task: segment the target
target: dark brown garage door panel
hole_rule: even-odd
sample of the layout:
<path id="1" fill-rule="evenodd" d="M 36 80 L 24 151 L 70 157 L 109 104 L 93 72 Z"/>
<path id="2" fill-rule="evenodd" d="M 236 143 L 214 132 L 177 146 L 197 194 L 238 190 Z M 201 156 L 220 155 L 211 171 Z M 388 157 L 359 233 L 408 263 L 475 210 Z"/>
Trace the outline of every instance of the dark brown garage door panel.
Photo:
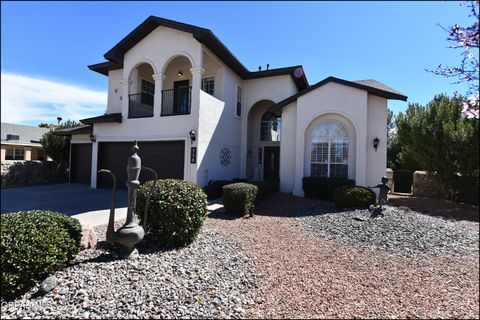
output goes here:
<path id="1" fill-rule="evenodd" d="M 71 144 L 71 148 L 70 183 L 81 183 L 90 184 L 91 178 L 91 170 L 92 148 L 92 144 Z"/>
<path id="2" fill-rule="evenodd" d="M 141 158 L 143 166 L 149 167 L 155 170 L 158 174 L 159 178 L 172 178 L 183 179 L 184 173 L 184 141 L 138 141 L 139 150 L 138 154 Z M 122 188 L 126 188 L 125 183 L 127 179 L 127 175 L 126 168 L 128 159 L 132 153 L 133 142 L 99 142 L 98 149 L 98 170 L 103 169 L 109 169 L 114 173 L 117 179 L 117 187 Z M 112 182 L 111 177 L 105 174 L 99 174 L 97 180 L 97 187 L 112 187 Z M 152 178 L 152 174 L 148 172 L 142 172 L 140 176 L 140 181 L 143 182 Z"/>

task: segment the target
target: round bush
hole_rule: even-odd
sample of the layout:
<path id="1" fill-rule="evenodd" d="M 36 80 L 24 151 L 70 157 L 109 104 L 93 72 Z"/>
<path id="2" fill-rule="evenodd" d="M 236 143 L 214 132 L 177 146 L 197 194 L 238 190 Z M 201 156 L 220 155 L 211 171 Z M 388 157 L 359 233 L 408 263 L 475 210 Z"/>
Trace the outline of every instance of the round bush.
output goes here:
<path id="1" fill-rule="evenodd" d="M 258 189 L 257 186 L 251 184 L 245 183 L 233 183 L 235 184 L 230 184 L 223 187 L 223 202 L 225 209 L 228 213 L 236 214 L 241 216 L 249 214 L 253 208 L 254 203 Z"/>
<path id="2" fill-rule="evenodd" d="M 24 211 L 1 215 L 1 270 L 2 274 L 1 285 L 1 299 L 9 299 L 34 285 L 36 281 L 42 280 L 54 271 L 65 267 L 72 258 L 78 253 L 81 236 L 81 226 L 78 220 L 56 212 L 35 210 L 36 211 Z"/>
<path id="3" fill-rule="evenodd" d="M 189 244 L 194 241 L 202 226 L 207 213 L 207 199 L 206 195 L 201 188 L 190 182 L 172 179 L 166 179 L 164 180 L 148 181 L 141 186 L 138 191 L 137 206 L 137 214 L 142 224 L 146 201 L 151 191 L 152 191 L 148 209 L 146 231 L 152 238 L 162 244 L 178 246 L 184 246 Z M 153 191 L 151 186 L 155 183 Z"/>
<path id="4" fill-rule="evenodd" d="M 375 205 L 377 201 L 376 198 L 376 194 L 369 188 L 364 187 L 360 186 L 343 186 L 335 189 L 333 196 L 333 200 L 335 204 L 338 208 L 349 208 L 354 207 L 363 208 L 367 208 L 371 205 Z"/>

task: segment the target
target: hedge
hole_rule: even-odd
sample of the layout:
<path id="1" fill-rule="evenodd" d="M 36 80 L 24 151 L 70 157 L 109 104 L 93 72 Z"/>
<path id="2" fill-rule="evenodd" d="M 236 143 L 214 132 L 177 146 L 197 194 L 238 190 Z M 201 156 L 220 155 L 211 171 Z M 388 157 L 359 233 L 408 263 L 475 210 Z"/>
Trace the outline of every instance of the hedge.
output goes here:
<path id="1" fill-rule="evenodd" d="M 338 208 L 351 208 L 355 207 L 362 208 L 367 208 L 371 205 L 375 205 L 377 203 L 376 194 L 369 188 L 364 187 L 360 186 L 343 186 L 336 189 L 333 195 L 333 200 L 335 204 Z"/>
<path id="2" fill-rule="evenodd" d="M 305 195 L 305 197 L 314 198 L 318 198 L 324 200 L 332 200 L 335 189 L 342 186 L 354 186 L 355 184 L 353 180 L 342 178 L 315 177 L 304 177 L 302 180 L 302 184 Z"/>
<path id="3" fill-rule="evenodd" d="M 1 215 L 1 270 L 2 274 L 1 285 L 1 299 L 9 299 L 33 286 L 37 281 L 41 281 L 51 273 L 64 267 L 78 254 L 81 235 L 81 225 L 77 219 L 56 212 L 36 210 L 32 211 L 23 211 Z"/>

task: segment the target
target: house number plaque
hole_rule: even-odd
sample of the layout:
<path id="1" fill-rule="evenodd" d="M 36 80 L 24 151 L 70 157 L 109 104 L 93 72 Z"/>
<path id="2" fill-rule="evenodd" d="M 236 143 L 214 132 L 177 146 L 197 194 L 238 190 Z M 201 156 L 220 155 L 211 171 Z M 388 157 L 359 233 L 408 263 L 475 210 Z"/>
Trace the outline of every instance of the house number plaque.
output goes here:
<path id="1" fill-rule="evenodd" d="M 191 152 L 190 156 L 191 154 L 190 163 L 192 163 L 192 164 L 196 163 L 196 158 L 197 148 L 195 147 L 191 147 Z"/>

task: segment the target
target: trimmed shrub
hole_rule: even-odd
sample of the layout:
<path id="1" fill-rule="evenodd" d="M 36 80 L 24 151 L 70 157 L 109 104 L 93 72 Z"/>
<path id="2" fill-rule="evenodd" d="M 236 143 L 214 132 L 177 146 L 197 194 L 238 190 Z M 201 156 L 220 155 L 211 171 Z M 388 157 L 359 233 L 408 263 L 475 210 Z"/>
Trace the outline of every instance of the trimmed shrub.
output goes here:
<path id="1" fill-rule="evenodd" d="M 207 213 L 207 197 L 200 187 L 191 182 L 173 179 L 166 179 L 164 180 L 148 181 L 141 186 L 138 191 L 137 206 L 136 214 L 142 222 L 146 201 L 152 189 L 152 184 L 155 183 L 150 200 L 147 216 L 146 232 L 155 240 L 161 244 L 177 246 L 185 246 L 193 242 L 198 234 L 202 226 Z"/>
<path id="2" fill-rule="evenodd" d="M 303 177 L 302 182 L 303 189 L 306 197 L 313 198 L 317 198 L 325 200 L 332 200 L 335 189 L 342 186 L 354 186 L 355 184 L 353 180 L 342 178 L 315 177 L 314 177 Z"/>
<path id="3" fill-rule="evenodd" d="M 335 204 L 338 208 L 350 208 L 354 207 L 363 208 L 367 208 L 371 205 L 375 205 L 377 203 L 376 194 L 369 188 L 364 187 L 360 186 L 343 186 L 336 189 L 333 195 L 333 200 Z"/>
<path id="4" fill-rule="evenodd" d="M 209 200 L 219 198 L 222 196 L 222 190 L 223 186 L 234 183 L 232 180 L 218 180 L 214 181 L 210 180 L 208 185 L 202 188 L 205 193 L 206 193 L 208 201 Z"/>
<path id="5" fill-rule="evenodd" d="M 223 201 L 225 209 L 228 213 L 237 214 L 243 216 L 250 213 L 253 208 L 256 195 L 258 190 L 257 186 L 251 184 L 245 183 L 233 183 L 235 184 L 230 184 L 223 187 Z"/>
<path id="6" fill-rule="evenodd" d="M 1 215 L 1 270 L 2 274 L 1 283 L 1 299 L 9 299 L 33 286 L 36 281 L 40 281 L 53 272 L 66 266 L 78 253 L 81 236 L 81 225 L 77 219 L 56 212 L 35 210 Z"/>

